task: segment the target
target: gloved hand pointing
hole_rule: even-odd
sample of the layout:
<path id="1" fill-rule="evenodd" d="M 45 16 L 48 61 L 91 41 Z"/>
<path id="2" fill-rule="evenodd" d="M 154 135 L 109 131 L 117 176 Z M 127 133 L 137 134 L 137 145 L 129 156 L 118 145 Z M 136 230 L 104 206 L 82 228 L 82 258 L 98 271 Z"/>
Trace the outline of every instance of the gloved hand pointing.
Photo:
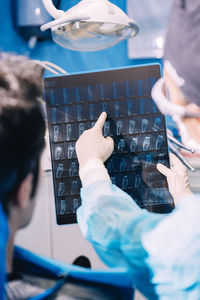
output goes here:
<path id="1" fill-rule="evenodd" d="M 170 161 L 172 166 L 171 169 L 170 169 L 165 166 L 161 164 L 157 164 L 157 168 L 161 173 L 167 177 L 168 187 L 169 185 L 169 190 L 171 194 L 174 199 L 175 204 L 177 204 L 177 203 L 181 197 L 185 194 L 192 194 L 192 192 L 190 188 L 189 179 L 187 174 L 187 170 L 186 168 L 181 162 L 174 154 L 170 154 Z"/>
<path id="2" fill-rule="evenodd" d="M 102 131 L 107 116 L 106 112 L 103 112 L 99 117 L 93 128 L 90 129 L 83 132 L 83 134 L 81 135 L 76 143 L 76 151 L 79 163 L 79 167 L 80 169 L 87 163 L 91 160 L 97 158 L 105 162 L 109 157 L 112 153 L 114 148 L 114 143 L 112 138 L 108 137 L 104 138 Z"/>

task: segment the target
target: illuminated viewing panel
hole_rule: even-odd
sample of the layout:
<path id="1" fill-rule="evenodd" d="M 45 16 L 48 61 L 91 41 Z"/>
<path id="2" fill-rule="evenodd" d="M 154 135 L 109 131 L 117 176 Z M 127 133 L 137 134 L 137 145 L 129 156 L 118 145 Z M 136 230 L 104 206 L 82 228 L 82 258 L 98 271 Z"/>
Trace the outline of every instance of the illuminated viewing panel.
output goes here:
<path id="1" fill-rule="evenodd" d="M 104 136 L 111 136 L 114 140 L 115 147 L 112 155 L 105 163 L 113 183 L 128 193 L 139 206 L 148 210 L 160 213 L 170 212 L 174 206 L 173 200 L 169 193 L 166 178 L 156 170 L 156 164 L 159 162 L 169 167 L 169 163 L 165 119 L 151 98 L 151 89 L 153 85 L 160 77 L 160 66 L 156 64 L 139 67 L 135 67 L 90 73 L 47 78 L 45 80 L 45 96 L 47 107 L 47 112 L 51 151 L 53 177 L 57 220 L 57 224 L 67 224 L 76 222 L 76 210 L 81 205 L 80 192 L 81 184 L 78 174 L 78 163 L 75 148 L 75 143 L 84 130 L 93 127 L 101 112 L 106 111 L 108 116 L 103 129 Z"/>

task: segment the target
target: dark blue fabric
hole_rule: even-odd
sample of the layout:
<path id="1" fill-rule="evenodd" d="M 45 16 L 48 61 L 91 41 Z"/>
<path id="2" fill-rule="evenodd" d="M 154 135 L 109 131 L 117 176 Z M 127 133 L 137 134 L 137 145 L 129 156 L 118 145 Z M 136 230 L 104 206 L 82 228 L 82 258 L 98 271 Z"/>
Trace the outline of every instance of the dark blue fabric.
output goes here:
<path id="1" fill-rule="evenodd" d="M 1 203 L 0 204 L 0 299 L 3 299 L 4 295 L 5 276 L 6 272 L 6 246 L 8 238 L 9 233 L 8 226 L 8 222 L 7 217 L 3 211 Z"/>
<path id="2" fill-rule="evenodd" d="M 37 255 L 29 251 L 19 247 L 15 247 L 14 256 L 14 271 L 23 273 L 51 278 L 56 278 L 59 280 L 61 275 L 66 276 L 70 275 L 70 277 L 77 279 L 89 281 L 90 282 L 108 284 L 113 286 L 117 289 L 124 300 L 132 300 L 133 298 L 132 277 L 125 269 L 121 268 L 115 268 L 107 270 L 93 270 L 77 266 L 64 263 L 50 258 Z M 62 278 L 57 284 L 57 285 L 38 296 L 30 299 L 44 299 L 49 293 L 53 293 L 55 289 L 63 284 Z"/>

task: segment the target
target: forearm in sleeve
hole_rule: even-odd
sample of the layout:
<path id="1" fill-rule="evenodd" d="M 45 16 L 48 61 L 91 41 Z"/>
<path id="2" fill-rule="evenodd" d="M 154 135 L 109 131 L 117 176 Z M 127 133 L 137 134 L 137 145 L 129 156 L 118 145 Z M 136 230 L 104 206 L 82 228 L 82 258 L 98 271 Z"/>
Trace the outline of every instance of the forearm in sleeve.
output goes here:
<path id="1" fill-rule="evenodd" d="M 141 242 L 142 234 L 156 225 L 161 218 L 161 216 L 149 213 L 145 210 L 139 207 L 128 194 L 106 180 L 100 180 L 82 188 L 81 192 L 82 204 L 77 213 L 78 222 L 83 233 L 92 244 L 103 261 L 109 266 L 121 266 L 131 267 L 141 264 L 142 266 L 145 253 Z"/>

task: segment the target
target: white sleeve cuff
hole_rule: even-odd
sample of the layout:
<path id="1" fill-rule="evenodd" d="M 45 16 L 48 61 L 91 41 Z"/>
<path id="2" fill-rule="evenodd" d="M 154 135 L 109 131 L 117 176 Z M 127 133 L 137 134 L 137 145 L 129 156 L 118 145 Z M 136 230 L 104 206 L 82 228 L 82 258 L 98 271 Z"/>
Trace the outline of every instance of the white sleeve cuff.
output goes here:
<path id="1" fill-rule="evenodd" d="M 101 180 L 106 180 L 110 182 L 111 182 L 110 177 L 101 159 L 96 158 L 91 160 L 86 164 L 79 170 L 79 174 L 82 184 L 83 187 L 89 185 L 94 182 Z"/>

